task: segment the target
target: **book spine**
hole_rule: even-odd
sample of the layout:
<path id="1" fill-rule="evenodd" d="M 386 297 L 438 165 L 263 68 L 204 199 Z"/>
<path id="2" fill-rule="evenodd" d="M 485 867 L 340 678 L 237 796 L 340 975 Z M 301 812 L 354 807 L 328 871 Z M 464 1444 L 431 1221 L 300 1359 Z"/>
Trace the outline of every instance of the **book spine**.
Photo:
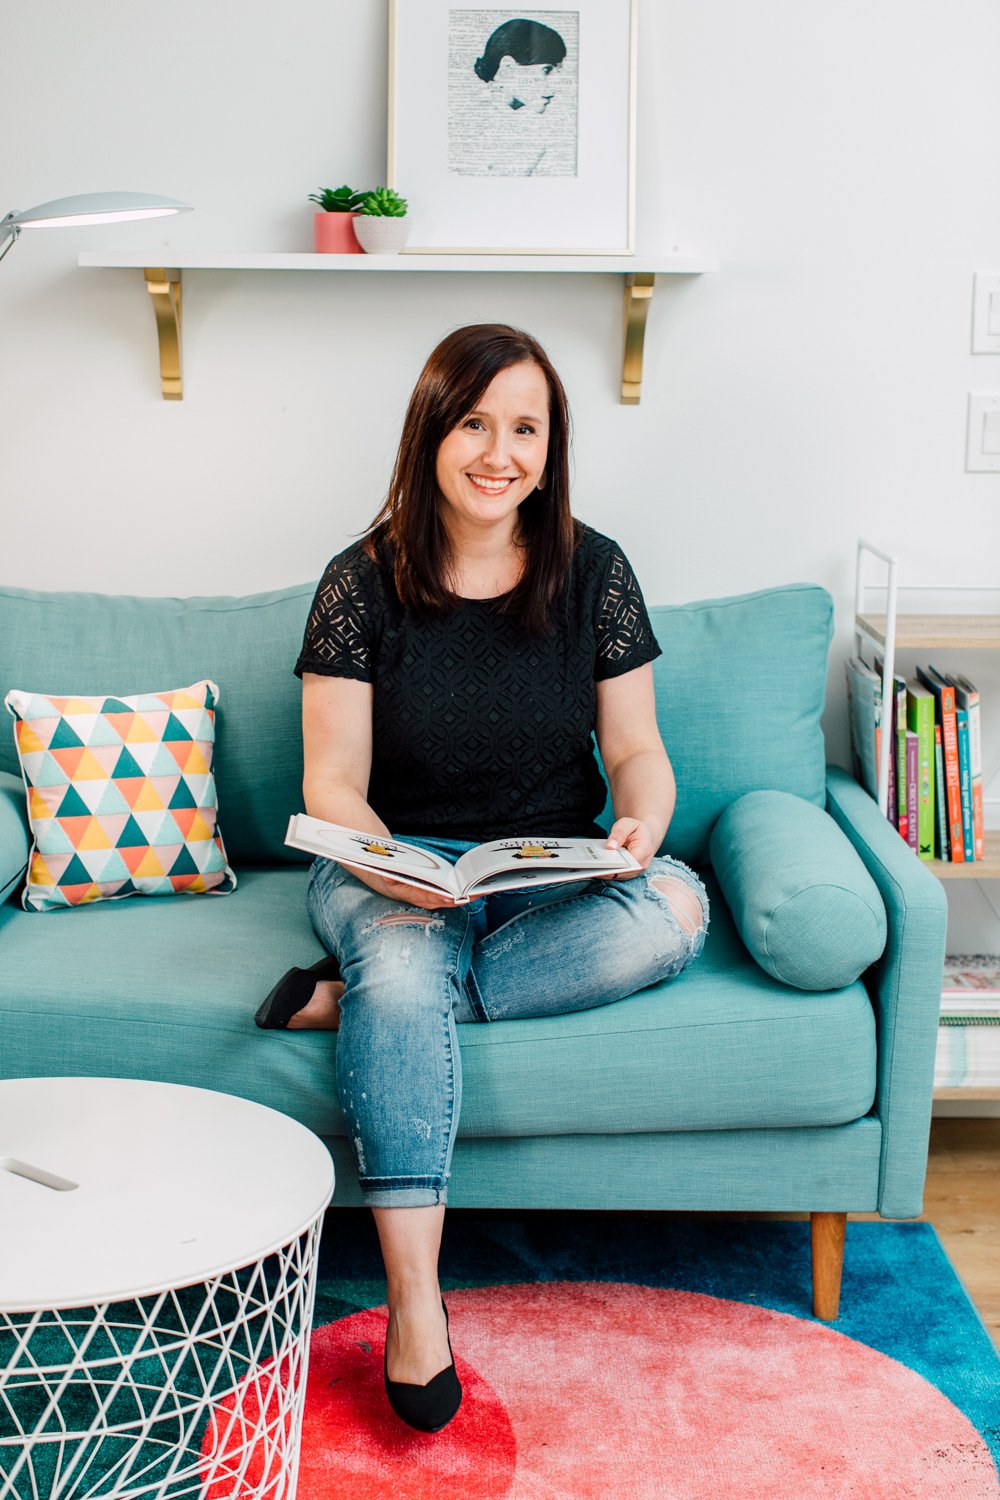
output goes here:
<path id="1" fill-rule="evenodd" d="M 969 740 L 970 774 L 972 797 L 973 837 L 974 856 L 978 861 L 985 857 L 984 807 L 983 800 L 980 702 L 978 692 L 971 696 L 968 708 L 969 722 Z"/>
<path id="2" fill-rule="evenodd" d="M 898 828 L 901 836 L 909 842 L 909 803 L 907 779 L 906 704 L 905 682 L 897 676 L 894 680 L 895 688 L 893 711 L 893 725 L 895 734 L 894 747 L 897 758 L 897 782 Z"/>
<path id="3" fill-rule="evenodd" d="M 845 679 L 852 775 L 857 782 L 862 783 L 863 779 L 858 734 L 858 711 L 856 707 L 852 679 L 852 665 L 850 659 L 845 665 Z"/>
<path id="4" fill-rule="evenodd" d="M 908 835 L 908 810 L 907 806 L 905 733 L 906 693 L 904 680 L 894 675 L 892 683 L 891 711 L 883 714 L 890 737 L 890 749 L 888 761 L 887 816 L 892 825 L 905 840 Z M 876 654 L 874 660 L 874 668 L 880 687 L 884 671 L 884 659 Z"/>
<path id="5" fill-rule="evenodd" d="M 933 698 L 925 691 L 907 691 L 907 725 L 917 736 L 919 773 L 917 826 L 918 852 L 920 858 L 930 860 L 934 857 L 935 822 L 934 775 L 934 727 Z M 919 688 L 918 683 L 910 685 Z"/>
<path id="6" fill-rule="evenodd" d="M 907 817 L 907 842 L 914 851 L 918 853 L 918 824 L 919 768 L 919 757 L 918 736 L 914 731 L 905 730 L 906 763 Z"/>
<path id="7" fill-rule="evenodd" d="M 937 840 L 937 859 L 948 863 L 950 854 L 946 802 L 946 792 L 943 755 L 943 738 L 940 724 L 935 724 L 935 778 L 936 792 L 935 801 Z"/>
<path id="8" fill-rule="evenodd" d="M 946 799 L 951 862 L 961 863 L 965 862 L 957 733 L 954 691 L 948 684 L 941 688 L 940 701 Z"/>
<path id="9" fill-rule="evenodd" d="M 965 861 L 971 863 L 974 859 L 971 772 L 969 750 L 969 722 L 967 709 L 958 707 L 956 711 L 956 724 L 958 748 L 963 842 Z"/>

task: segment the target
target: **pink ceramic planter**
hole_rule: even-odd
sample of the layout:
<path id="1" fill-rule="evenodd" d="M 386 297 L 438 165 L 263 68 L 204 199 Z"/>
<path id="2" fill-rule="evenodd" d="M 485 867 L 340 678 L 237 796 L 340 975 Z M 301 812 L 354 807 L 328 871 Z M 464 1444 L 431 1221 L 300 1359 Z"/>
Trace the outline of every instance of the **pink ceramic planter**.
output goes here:
<path id="1" fill-rule="evenodd" d="M 358 215 L 350 213 L 318 211 L 314 215 L 314 248 L 317 253 L 358 254 L 363 253 L 354 232 L 354 222 Z"/>

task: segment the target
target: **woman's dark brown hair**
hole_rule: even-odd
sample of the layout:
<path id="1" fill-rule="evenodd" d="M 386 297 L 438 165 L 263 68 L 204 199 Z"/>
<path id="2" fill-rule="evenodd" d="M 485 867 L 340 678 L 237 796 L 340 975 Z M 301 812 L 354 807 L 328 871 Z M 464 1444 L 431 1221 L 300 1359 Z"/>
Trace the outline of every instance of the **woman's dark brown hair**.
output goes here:
<path id="1" fill-rule="evenodd" d="M 440 515 L 436 465 L 440 444 L 474 409 L 493 379 L 503 370 L 526 361 L 537 365 L 546 379 L 549 395 L 549 439 L 544 490 L 534 490 L 519 506 L 518 543 L 525 548 L 525 565 L 517 586 L 494 607 L 517 617 L 529 634 L 544 634 L 549 627 L 554 603 L 563 589 L 578 536 L 569 501 L 569 413 L 564 387 L 542 347 L 531 335 L 501 323 L 462 326 L 444 338 L 429 356 L 411 395 L 386 501 L 366 538 L 366 549 L 375 560 L 383 560 L 383 543 L 391 543 L 395 586 L 403 604 L 419 613 L 438 614 L 455 607 L 456 598 L 446 585 L 452 559 L 448 537 Z"/>

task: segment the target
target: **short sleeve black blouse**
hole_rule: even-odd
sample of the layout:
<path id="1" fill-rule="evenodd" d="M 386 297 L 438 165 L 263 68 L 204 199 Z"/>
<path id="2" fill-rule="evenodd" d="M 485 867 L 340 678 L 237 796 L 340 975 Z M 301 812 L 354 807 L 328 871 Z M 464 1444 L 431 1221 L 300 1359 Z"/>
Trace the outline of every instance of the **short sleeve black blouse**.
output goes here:
<path id="1" fill-rule="evenodd" d="M 624 674 L 660 655 L 639 586 L 624 554 L 612 540 L 584 525 L 552 633 L 544 637 L 527 637 L 513 618 L 494 611 L 489 600 L 465 600 L 445 616 L 418 619 L 400 603 L 390 571 L 371 559 L 359 542 L 333 558 L 318 585 L 295 670 L 371 682 L 374 686 L 373 755 L 368 801 L 395 835 L 420 834 L 484 841 L 510 834 L 582 836 L 592 833 L 606 796 L 594 752 L 597 681 Z"/>

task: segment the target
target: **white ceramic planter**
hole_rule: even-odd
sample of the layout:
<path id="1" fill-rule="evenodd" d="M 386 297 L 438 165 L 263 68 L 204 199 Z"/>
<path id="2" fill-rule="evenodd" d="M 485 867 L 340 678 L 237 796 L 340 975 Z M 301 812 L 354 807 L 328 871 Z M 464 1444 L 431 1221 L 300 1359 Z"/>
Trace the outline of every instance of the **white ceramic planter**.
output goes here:
<path id="1" fill-rule="evenodd" d="M 407 241 L 409 230 L 409 221 L 407 217 L 381 217 L 359 214 L 353 221 L 355 236 L 365 252 L 371 254 L 397 254 Z"/>

